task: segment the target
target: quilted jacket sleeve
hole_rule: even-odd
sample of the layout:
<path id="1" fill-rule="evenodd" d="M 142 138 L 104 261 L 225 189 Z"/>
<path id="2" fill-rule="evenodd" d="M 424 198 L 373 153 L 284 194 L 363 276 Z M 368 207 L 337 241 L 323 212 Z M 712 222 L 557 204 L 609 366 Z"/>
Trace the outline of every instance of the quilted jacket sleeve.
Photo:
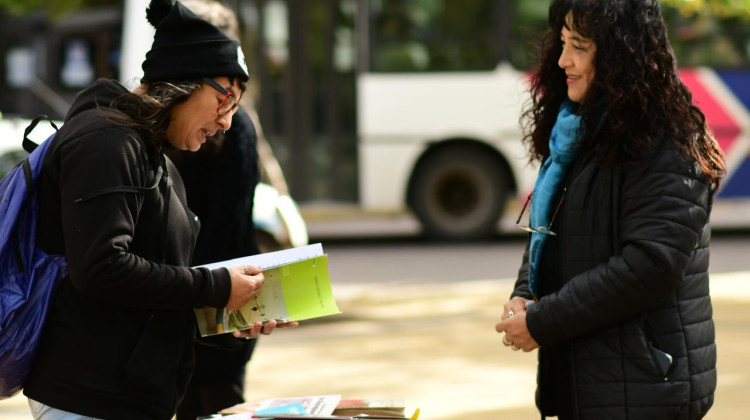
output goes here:
<path id="1" fill-rule="evenodd" d="M 516 282 L 514 288 L 510 298 L 518 296 L 522 297 L 526 299 L 532 299 L 532 295 L 529 286 L 529 250 L 528 241 L 527 241 L 523 257 L 521 266 L 519 270 Z"/>

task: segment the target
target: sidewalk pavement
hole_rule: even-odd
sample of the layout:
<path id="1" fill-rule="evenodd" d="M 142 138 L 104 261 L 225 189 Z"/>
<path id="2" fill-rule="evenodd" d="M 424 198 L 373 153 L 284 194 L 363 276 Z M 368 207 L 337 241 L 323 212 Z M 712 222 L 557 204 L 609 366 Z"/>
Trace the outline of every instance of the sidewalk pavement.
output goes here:
<path id="1" fill-rule="evenodd" d="M 420 419 L 433 420 L 530 420 L 539 418 L 533 403 L 536 371 L 536 353 L 514 352 L 501 344 L 501 336 L 493 330 L 512 285 L 511 279 L 480 280 L 450 285 L 405 283 L 380 285 L 333 286 L 342 314 L 303 323 L 299 328 L 280 330 L 262 339 L 249 366 L 247 398 L 287 397 L 307 395 L 341 394 L 345 398 L 371 398 L 404 399 L 412 406 L 422 409 Z M 706 420 L 744 420 L 748 418 L 747 391 L 750 387 L 750 363 L 747 358 L 747 347 L 750 342 L 750 272 L 712 274 L 711 286 L 717 330 L 719 380 L 715 404 Z M 18 396 L 0 403 L 0 418 L 7 420 L 31 420 L 25 398 Z"/>

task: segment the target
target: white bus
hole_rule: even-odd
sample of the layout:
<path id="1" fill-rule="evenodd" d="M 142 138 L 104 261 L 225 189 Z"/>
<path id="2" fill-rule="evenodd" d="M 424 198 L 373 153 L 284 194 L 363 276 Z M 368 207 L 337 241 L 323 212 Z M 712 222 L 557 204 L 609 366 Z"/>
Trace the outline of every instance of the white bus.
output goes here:
<path id="1" fill-rule="evenodd" d="M 525 76 L 507 65 L 500 65 L 494 71 L 467 73 L 390 74 L 363 73 L 358 80 L 359 164 L 360 201 L 364 209 L 375 211 L 391 211 L 408 207 L 412 209 L 428 235 L 446 238 L 466 238 L 491 235 L 496 229 L 496 225 L 506 206 L 517 194 L 531 189 L 536 169 L 528 165 L 519 123 L 522 106 L 527 99 L 527 85 Z"/>
<path id="2" fill-rule="evenodd" d="M 221 0 L 235 9 L 243 24 L 245 52 L 252 75 L 248 95 L 255 99 L 264 132 L 283 168 L 290 195 L 314 213 L 330 203 L 352 205 L 366 212 L 394 214 L 413 211 L 428 236 L 446 239 L 468 239 L 492 236 L 513 222 L 516 211 L 532 187 L 537 168 L 529 167 L 518 118 L 527 99 L 527 78 L 536 39 L 545 27 L 549 0 L 334 0 L 301 2 L 294 0 Z M 713 225 L 750 225 L 750 122 L 750 69 L 749 27 L 736 19 L 715 16 L 710 20 L 681 16 L 677 10 L 664 6 L 674 50 L 684 68 L 682 74 L 727 155 L 728 170 L 711 217 Z M 9 30 L 10 20 L 0 30 L 8 41 L 0 50 L 13 69 L 0 83 L 0 110 L 13 114 L 39 108 L 26 100 L 29 93 L 9 85 L 27 79 L 31 53 L 40 50 L 48 67 L 38 74 L 53 88 L 65 87 L 63 52 L 71 46 L 89 46 L 90 63 L 97 77 L 117 77 L 127 82 L 138 76 L 142 55 L 150 45 L 151 31 L 143 16 L 148 0 L 126 0 L 124 9 L 101 13 L 93 10 L 55 21 L 44 38 L 38 29 L 31 33 L 40 38 L 32 43 L 24 27 L 38 27 L 19 21 Z M 69 101 L 77 90 L 70 87 L 57 91 Z M 272 183 L 283 196 L 287 189 L 286 183 Z"/>
<path id="3" fill-rule="evenodd" d="M 524 63 L 531 55 L 524 51 L 525 30 L 544 20 L 546 8 L 523 10 L 520 3 L 511 7 L 509 2 L 475 0 L 465 4 L 446 0 L 429 2 L 432 7 L 385 0 L 370 3 L 365 17 L 358 20 L 360 46 L 366 46 L 359 56 L 361 65 L 357 80 L 359 191 L 361 205 L 365 211 L 393 212 L 408 208 L 417 216 L 427 236 L 448 239 L 467 239 L 495 235 L 506 208 L 521 204 L 533 187 L 537 169 L 529 165 L 519 121 L 523 106 L 528 102 L 528 75 L 513 68 L 508 62 Z M 744 56 L 743 69 L 688 68 L 680 70 L 683 80 L 693 92 L 695 102 L 703 110 L 727 157 L 728 173 L 720 189 L 712 217 L 715 226 L 750 226 L 750 87 L 749 58 Z M 518 18 L 512 29 L 502 31 L 510 13 Z M 472 28 L 463 28 L 461 21 L 478 23 Z M 449 24 L 446 15 L 455 21 Z"/>

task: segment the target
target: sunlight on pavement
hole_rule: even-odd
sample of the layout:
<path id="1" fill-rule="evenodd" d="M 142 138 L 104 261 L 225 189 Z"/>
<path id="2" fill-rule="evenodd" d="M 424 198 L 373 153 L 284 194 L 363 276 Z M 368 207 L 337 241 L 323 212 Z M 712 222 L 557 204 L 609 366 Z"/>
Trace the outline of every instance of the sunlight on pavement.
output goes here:
<path id="1" fill-rule="evenodd" d="M 422 420 L 495 420 L 503 418 L 535 419 L 539 416 L 534 406 L 537 354 L 514 352 L 501 344 L 501 336 L 493 330 L 502 312 L 502 305 L 509 295 L 512 281 L 505 280 L 482 280 L 453 284 L 403 283 L 333 287 L 342 314 L 302 323 L 299 328 L 279 330 L 269 337 L 262 337 L 248 368 L 247 398 L 256 398 L 340 394 L 344 398 L 404 399 L 412 408 L 420 407 Z M 746 396 L 750 381 L 750 365 L 745 354 L 750 333 L 750 272 L 711 275 L 711 285 L 717 333 L 719 379 L 715 403 L 706 420 L 743 420 L 747 419 Z M 31 420 L 25 397 L 20 395 L 0 402 L 0 417 L 4 420 Z"/>
<path id="2" fill-rule="evenodd" d="M 283 331 L 283 335 L 264 337 L 249 367 L 248 391 L 252 398 L 285 395 L 341 394 L 345 398 L 372 398 L 403 399 L 421 410 L 423 419 L 443 419 L 460 418 L 471 412 L 488 412 L 517 407 L 533 407 L 536 371 L 536 355 L 510 351 L 500 343 L 500 336 L 493 330 L 502 307 L 499 303 L 510 291 L 491 287 L 491 282 L 477 282 L 470 285 L 385 285 L 339 303 L 344 314 L 338 322 L 300 326 L 297 331 Z M 377 324 L 377 329 L 345 328 L 349 325 Z M 344 327 L 349 333 L 341 336 L 333 332 Z M 295 364 L 294 360 L 315 362 Z"/>
<path id="3" fill-rule="evenodd" d="M 710 292 L 713 299 L 718 299 L 742 302 L 750 302 L 750 273 L 746 272 L 737 272 L 735 273 L 724 273 L 711 275 L 710 282 Z"/>

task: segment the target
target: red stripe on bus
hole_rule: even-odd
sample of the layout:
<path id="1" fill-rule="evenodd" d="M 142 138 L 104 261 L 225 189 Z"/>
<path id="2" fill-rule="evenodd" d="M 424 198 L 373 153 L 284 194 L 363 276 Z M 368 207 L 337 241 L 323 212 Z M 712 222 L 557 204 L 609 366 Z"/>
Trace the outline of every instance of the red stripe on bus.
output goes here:
<path id="1" fill-rule="evenodd" d="M 705 116 L 708 124 L 714 133 L 719 144 L 725 152 L 733 145 L 740 133 L 740 127 L 730 114 L 728 114 L 722 105 L 708 90 L 701 80 L 697 70 L 680 70 L 680 76 L 684 84 L 691 90 L 693 97 L 693 103 L 701 109 Z"/>

